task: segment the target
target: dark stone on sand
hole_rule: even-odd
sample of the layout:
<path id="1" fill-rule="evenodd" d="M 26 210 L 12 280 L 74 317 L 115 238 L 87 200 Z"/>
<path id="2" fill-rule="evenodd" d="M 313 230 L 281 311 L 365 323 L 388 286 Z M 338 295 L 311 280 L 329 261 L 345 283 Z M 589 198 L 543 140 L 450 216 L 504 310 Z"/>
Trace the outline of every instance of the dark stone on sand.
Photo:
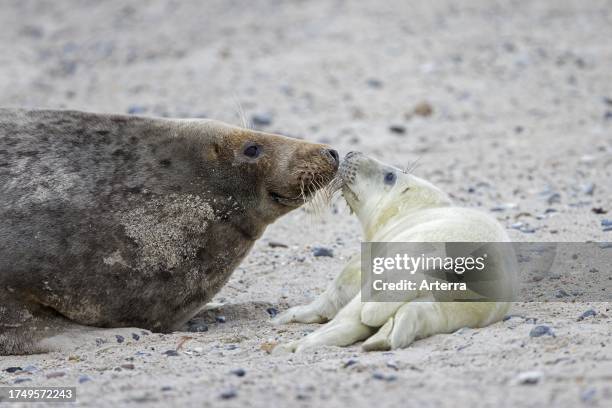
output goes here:
<path id="1" fill-rule="evenodd" d="M 597 314 L 597 312 L 593 309 L 588 309 L 580 315 L 577 319 L 577 321 L 581 321 L 589 317 L 598 315 Z"/>
<path id="2" fill-rule="evenodd" d="M 530 331 L 529 336 L 532 337 L 540 337 L 545 335 L 549 335 L 550 336 L 555 337 L 555 335 L 553 331 L 549 326 L 543 325 L 538 325 L 540 326 L 536 326 Z"/>
<path id="3" fill-rule="evenodd" d="M 236 397 L 238 395 L 236 390 L 232 389 L 229 389 L 224 391 L 220 394 L 220 398 L 223 399 L 232 399 Z"/>
<path id="4" fill-rule="evenodd" d="M 259 113 L 252 115 L 251 120 L 254 126 L 268 126 L 272 124 L 273 118 L 272 120 L 272 115 L 269 113 Z"/>
<path id="5" fill-rule="evenodd" d="M 127 113 L 135 115 L 142 114 L 146 113 L 147 110 L 146 107 L 139 105 L 132 105 L 128 107 Z"/>
<path id="6" fill-rule="evenodd" d="M 323 247 L 314 247 L 312 251 L 313 255 L 316 257 L 332 257 L 334 256 L 333 251 L 331 248 Z"/>
<path id="7" fill-rule="evenodd" d="M 238 377 L 242 377 L 245 376 L 246 372 L 244 369 L 241 368 L 237 368 L 230 371 L 230 374 L 234 375 Z"/>
<path id="8" fill-rule="evenodd" d="M 369 87 L 373 88 L 378 89 L 383 87 L 383 82 L 380 80 L 376 78 L 371 78 L 366 81 L 366 82 Z"/>
<path id="9" fill-rule="evenodd" d="M 405 126 L 396 124 L 397 125 L 392 125 L 389 127 L 389 131 L 392 133 L 397 134 L 403 134 L 406 132 L 406 128 Z"/>

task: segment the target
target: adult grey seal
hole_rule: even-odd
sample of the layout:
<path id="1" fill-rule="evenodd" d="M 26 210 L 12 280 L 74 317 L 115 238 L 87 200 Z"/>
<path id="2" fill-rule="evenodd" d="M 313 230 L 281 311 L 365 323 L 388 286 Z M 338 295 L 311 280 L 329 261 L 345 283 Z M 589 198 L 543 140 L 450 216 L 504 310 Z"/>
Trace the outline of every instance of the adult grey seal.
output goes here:
<path id="1" fill-rule="evenodd" d="M 135 327 L 164 332 L 178 329 L 217 293 L 268 225 L 282 215 L 300 206 L 306 198 L 332 179 L 338 167 L 338 154 L 328 146 L 236 127 L 212 120 L 165 119 L 68 111 L 0 109 L 0 355 L 42 352 L 60 348 L 57 336 L 82 325 L 100 327 Z"/>

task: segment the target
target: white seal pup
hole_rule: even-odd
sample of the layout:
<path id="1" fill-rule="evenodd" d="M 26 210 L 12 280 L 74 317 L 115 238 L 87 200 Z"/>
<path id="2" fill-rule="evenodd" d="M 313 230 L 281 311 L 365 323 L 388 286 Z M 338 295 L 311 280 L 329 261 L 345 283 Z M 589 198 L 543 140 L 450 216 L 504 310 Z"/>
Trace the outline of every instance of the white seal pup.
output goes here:
<path id="1" fill-rule="evenodd" d="M 441 333 L 449 333 L 464 327 L 483 327 L 501 320 L 512 304 L 506 301 L 468 302 L 436 302 L 429 291 L 414 291 L 414 296 L 402 302 L 361 302 L 361 256 L 355 255 L 322 295 L 309 304 L 291 308 L 274 319 L 275 324 L 294 322 L 309 323 L 328 323 L 320 329 L 297 341 L 279 346 L 278 350 L 295 351 L 326 345 L 346 346 L 365 339 L 363 349 L 368 350 L 385 350 L 407 347 L 415 340 Z M 345 158 L 338 173 L 343 182 L 342 193 L 348 204 L 358 217 L 363 228 L 365 242 L 510 242 L 504 228 L 491 216 L 476 210 L 454 206 L 449 196 L 429 182 L 356 152 L 350 152 Z M 518 277 L 514 268 L 498 271 L 502 277 L 495 284 L 504 298 L 511 299 L 516 294 Z"/>

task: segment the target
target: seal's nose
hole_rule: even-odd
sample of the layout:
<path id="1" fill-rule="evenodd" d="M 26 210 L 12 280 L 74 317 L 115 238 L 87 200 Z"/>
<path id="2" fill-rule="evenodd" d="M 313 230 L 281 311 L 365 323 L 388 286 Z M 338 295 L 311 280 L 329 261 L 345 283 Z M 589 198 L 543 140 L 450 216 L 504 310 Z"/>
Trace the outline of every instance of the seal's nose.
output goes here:
<path id="1" fill-rule="evenodd" d="M 339 164 L 339 155 L 337 151 L 333 149 L 325 149 L 324 148 L 323 153 L 332 163 L 335 168 L 337 168 Z"/>

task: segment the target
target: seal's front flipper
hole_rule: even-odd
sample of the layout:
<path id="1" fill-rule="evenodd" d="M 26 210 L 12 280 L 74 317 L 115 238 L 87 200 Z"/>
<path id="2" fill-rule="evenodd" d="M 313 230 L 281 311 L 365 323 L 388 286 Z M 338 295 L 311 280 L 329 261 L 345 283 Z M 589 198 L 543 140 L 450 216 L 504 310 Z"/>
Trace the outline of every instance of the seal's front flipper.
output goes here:
<path id="1" fill-rule="evenodd" d="M 278 325 L 290 323 L 324 323 L 328 321 L 328 319 L 320 314 L 322 313 L 319 300 L 322 298 L 318 298 L 310 304 L 293 307 L 282 313 L 271 321 L 274 325 Z"/>
<path id="2" fill-rule="evenodd" d="M 310 304 L 293 307 L 281 314 L 273 320 L 273 324 L 277 325 L 295 322 L 298 323 L 324 323 L 334 318 L 340 309 L 349 303 L 360 290 L 361 272 L 361 258 L 359 253 L 351 258 L 339 275 L 330 283 L 325 291 Z"/>
<path id="3" fill-rule="evenodd" d="M 289 351 L 299 352 L 320 346 L 348 346 L 366 338 L 372 334 L 374 329 L 363 324 L 360 317 L 362 305 L 359 293 L 357 294 L 350 303 L 343 308 L 334 319 L 316 331 L 301 339 L 288 345 Z"/>

